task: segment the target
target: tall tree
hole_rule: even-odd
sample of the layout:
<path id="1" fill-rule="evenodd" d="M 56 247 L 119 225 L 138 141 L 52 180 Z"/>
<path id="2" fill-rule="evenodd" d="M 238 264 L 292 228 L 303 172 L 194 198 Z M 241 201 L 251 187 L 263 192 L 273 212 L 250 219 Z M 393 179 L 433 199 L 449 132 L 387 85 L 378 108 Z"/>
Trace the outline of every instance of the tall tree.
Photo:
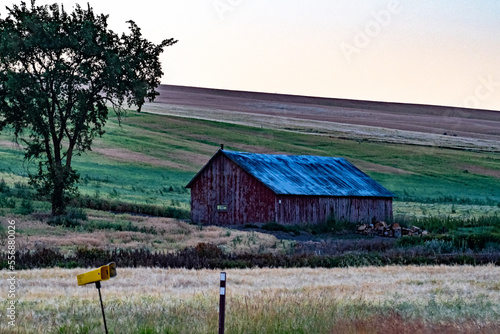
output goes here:
<path id="1" fill-rule="evenodd" d="M 130 28 L 129 34 L 119 35 L 108 29 L 107 15 L 95 15 L 89 4 L 86 10 L 77 5 L 71 13 L 66 12 L 63 7 L 56 4 L 38 7 L 33 0 L 29 6 L 24 2 L 7 9 L 7 17 L 0 20 L 0 132 L 7 126 L 12 129 L 16 139 L 22 142 L 25 148 L 25 159 L 36 162 L 37 173 L 30 173 L 30 181 L 40 192 L 50 196 L 52 204 L 52 214 L 56 215 L 64 213 L 68 198 L 75 189 L 78 175 L 72 167 L 72 158 L 91 148 L 93 139 L 104 134 L 104 128 L 108 115 L 108 107 L 112 108 L 120 119 L 124 106 L 137 105 L 139 112 L 146 99 L 154 101 L 162 72 L 159 57 L 164 48 L 178 42 L 173 39 L 166 39 L 157 45 L 143 38 L 140 29 L 133 21 L 128 21 Z"/>

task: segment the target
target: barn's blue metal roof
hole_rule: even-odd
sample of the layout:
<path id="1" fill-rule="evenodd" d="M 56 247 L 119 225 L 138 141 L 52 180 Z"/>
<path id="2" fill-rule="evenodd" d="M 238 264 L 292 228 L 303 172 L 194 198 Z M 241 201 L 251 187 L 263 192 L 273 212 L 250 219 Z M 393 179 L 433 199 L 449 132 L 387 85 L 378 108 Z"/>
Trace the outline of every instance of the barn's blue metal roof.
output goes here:
<path id="1" fill-rule="evenodd" d="M 301 156 L 280 155 L 260 154 L 220 150 L 218 151 L 234 162 L 277 194 L 288 195 L 340 196 L 371 197 L 395 197 L 392 193 L 343 158 L 301 155 Z"/>

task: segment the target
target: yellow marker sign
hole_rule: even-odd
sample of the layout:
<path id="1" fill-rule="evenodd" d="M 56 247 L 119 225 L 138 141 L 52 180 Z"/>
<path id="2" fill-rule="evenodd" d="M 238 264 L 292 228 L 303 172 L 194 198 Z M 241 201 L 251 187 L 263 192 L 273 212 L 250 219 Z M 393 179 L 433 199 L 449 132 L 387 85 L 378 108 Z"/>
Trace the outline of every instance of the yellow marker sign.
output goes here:
<path id="1" fill-rule="evenodd" d="M 117 274 L 116 270 L 116 266 L 115 262 L 112 262 L 107 265 L 109 268 L 109 277 L 112 278 L 116 276 Z"/>
<path id="2" fill-rule="evenodd" d="M 107 265 L 101 266 L 100 268 L 78 275 L 77 274 L 78 285 L 84 285 L 101 281 L 108 280 L 111 278 L 116 276 L 116 265 L 113 261 Z"/>

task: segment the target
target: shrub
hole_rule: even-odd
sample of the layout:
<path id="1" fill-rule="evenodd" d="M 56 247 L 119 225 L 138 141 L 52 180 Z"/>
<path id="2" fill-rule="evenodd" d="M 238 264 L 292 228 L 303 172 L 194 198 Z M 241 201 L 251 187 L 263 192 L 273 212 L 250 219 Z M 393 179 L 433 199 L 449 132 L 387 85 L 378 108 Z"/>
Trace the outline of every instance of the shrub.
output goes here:
<path id="1" fill-rule="evenodd" d="M 198 243 L 195 247 L 195 252 L 196 252 L 198 256 L 202 257 L 211 258 L 218 258 L 222 256 L 223 254 L 222 250 L 214 244 L 208 243 Z"/>
<path id="2" fill-rule="evenodd" d="M 10 192 L 13 193 L 16 197 L 26 199 L 32 199 L 34 198 L 35 190 L 30 186 L 26 184 L 20 182 L 16 182 L 15 184 L 14 182 L 14 190 Z"/>
<path id="3" fill-rule="evenodd" d="M 83 209 L 82 208 L 78 208 L 70 207 L 67 212 L 66 217 L 67 219 L 76 220 L 82 220 L 86 221 L 88 219 L 87 215 Z"/>
<path id="4" fill-rule="evenodd" d="M 352 223 L 344 221 L 337 221 L 333 218 L 329 218 L 326 223 L 307 225 L 306 230 L 313 234 L 333 233 L 346 232 L 354 232 L 356 229 L 356 225 Z"/>
<path id="5" fill-rule="evenodd" d="M 262 229 L 270 231 L 279 231 L 300 235 L 302 230 L 312 234 L 336 233 L 341 232 L 354 232 L 356 228 L 356 225 L 352 223 L 343 221 L 336 221 L 333 219 L 329 219 L 324 223 L 315 224 L 299 225 L 283 225 L 273 222 L 262 225 Z"/>
<path id="6" fill-rule="evenodd" d="M 13 198 L 12 198 L 4 195 L 0 196 L 0 207 L 5 208 L 15 208 L 16 206 L 16 200 Z"/>
<path id="7" fill-rule="evenodd" d="M 59 216 L 55 216 L 50 218 L 47 223 L 52 226 L 57 226 L 68 227 L 70 228 L 80 226 L 80 222 L 77 220 L 68 219 L 65 215 L 61 215 Z"/>
<path id="8" fill-rule="evenodd" d="M 6 183 L 4 179 L 2 178 L 0 181 L 0 193 L 7 194 L 11 193 L 10 192 L 10 188 Z M 500 207 L 500 202 L 499 205 Z"/>
<path id="9" fill-rule="evenodd" d="M 33 213 L 34 209 L 32 201 L 28 199 L 23 199 L 21 202 L 20 206 L 15 211 L 15 213 L 25 215 L 29 215 L 29 214 Z"/>
<path id="10" fill-rule="evenodd" d="M 452 241 L 438 240 L 435 239 L 427 241 L 424 244 L 424 248 L 429 251 L 433 252 L 435 254 L 453 253 L 456 249 L 453 242 Z"/>
<path id="11" fill-rule="evenodd" d="M 455 265 L 461 265 L 465 264 L 474 265 L 490 264 L 500 265 L 500 254 L 484 254 L 480 253 L 464 254 L 451 254 L 445 255 L 437 254 L 432 257 L 410 254 L 351 253 L 342 255 L 330 256 L 302 255 L 267 254 L 225 254 L 215 245 L 202 243 L 193 248 L 189 248 L 173 253 L 153 252 L 143 249 L 121 250 L 110 250 L 79 248 L 74 255 L 63 256 L 60 252 L 48 249 L 38 249 L 34 251 L 22 251 L 18 253 L 18 269 L 44 268 L 57 266 L 69 268 L 80 267 L 96 267 L 112 261 L 116 262 L 119 267 L 159 267 L 163 268 L 214 269 L 263 267 L 276 268 L 296 268 L 301 267 L 324 268 L 396 265 Z M 6 265 L 6 261 L 0 261 L 0 269 Z"/>
<path id="12" fill-rule="evenodd" d="M 492 244 L 500 244 L 500 233 L 494 232 L 481 232 L 477 233 L 473 232 L 469 233 L 457 232 L 453 232 L 449 234 L 444 234 L 432 235 L 417 237 L 408 237 L 408 236 L 401 238 L 396 241 L 396 246 L 405 247 L 410 247 L 420 245 L 424 245 L 426 249 L 431 251 L 440 249 L 444 253 L 443 249 L 450 253 L 451 244 L 455 251 L 459 250 L 463 251 L 468 249 L 480 251 Z"/>
<path id="13" fill-rule="evenodd" d="M 48 222 L 49 225 L 56 226 L 68 227 L 70 228 L 80 226 L 81 220 L 88 220 L 86 213 L 80 208 L 69 208 L 67 214 L 63 215 L 51 217 Z"/>
<path id="14" fill-rule="evenodd" d="M 275 222 L 269 222 L 271 223 L 267 223 L 262 226 L 262 229 L 269 231 L 280 231 L 293 234 L 296 235 L 300 235 L 300 227 L 296 225 L 292 225 L 290 226 L 286 225 L 282 225 Z"/>
<path id="15" fill-rule="evenodd" d="M 500 243 L 492 242 L 487 242 L 485 246 L 484 250 L 491 252 L 500 252 Z"/>
<path id="16" fill-rule="evenodd" d="M 286 227 L 285 226 L 274 222 L 269 222 L 271 223 L 267 223 L 262 226 L 262 229 L 269 231 L 281 231 L 285 232 L 286 231 Z"/>
<path id="17" fill-rule="evenodd" d="M 468 248 L 476 250 L 481 250 L 487 247 L 488 244 L 495 243 L 500 243 L 500 233 L 479 233 L 477 234 L 472 234 L 464 236 L 460 236 L 455 238 L 455 242 L 458 243 L 463 242 Z"/>

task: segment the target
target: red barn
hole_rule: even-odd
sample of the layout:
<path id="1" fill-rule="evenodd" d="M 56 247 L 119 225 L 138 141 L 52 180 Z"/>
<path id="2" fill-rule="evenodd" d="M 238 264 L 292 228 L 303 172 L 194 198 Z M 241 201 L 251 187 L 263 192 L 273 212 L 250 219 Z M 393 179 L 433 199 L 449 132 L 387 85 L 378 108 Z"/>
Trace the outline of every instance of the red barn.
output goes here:
<path id="1" fill-rule="evenodd" d="M 220 149 L 189 183 L 186 187 L 191 189 L 191 219 L 195 223 L 223 225 L 276 222 L 282 224 L 297 224 L 320 223 L 332 218 L 338 221 L 359 222 L 371 222 L 375 220 L 392 220 L 392 200 L 394 195 L 349 162 L 342 158 L 311 156 L 297 156 L 258 154 L 230 151 Z"/>

